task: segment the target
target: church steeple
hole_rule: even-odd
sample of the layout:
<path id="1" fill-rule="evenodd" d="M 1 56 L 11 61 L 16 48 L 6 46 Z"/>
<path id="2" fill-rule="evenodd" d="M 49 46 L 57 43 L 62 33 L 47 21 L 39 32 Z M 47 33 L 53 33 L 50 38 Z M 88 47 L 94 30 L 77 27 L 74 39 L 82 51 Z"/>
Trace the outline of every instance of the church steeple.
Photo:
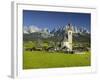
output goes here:
<path id="1" fill-rule="evenodd" d="M 68 30 L 72 30 L 72 26 L 69 22 L 68 26 Z"/>
<path id="2" fill-rule="evenodd" d="M 65 31 L 63 37 L 62 47 L 64 47 L 68 48 L 68 51 L 72 51 L 72 28 L 71 24 L 69 24 L 65 27 Z"/>
<path id="3" fill-rule="evenodd" d="M 69 48 L 71 52 L 72 50 L 72 25 L 70 24 L 68 24 L 68 39 L 69 45 L 70 47 Z"/>

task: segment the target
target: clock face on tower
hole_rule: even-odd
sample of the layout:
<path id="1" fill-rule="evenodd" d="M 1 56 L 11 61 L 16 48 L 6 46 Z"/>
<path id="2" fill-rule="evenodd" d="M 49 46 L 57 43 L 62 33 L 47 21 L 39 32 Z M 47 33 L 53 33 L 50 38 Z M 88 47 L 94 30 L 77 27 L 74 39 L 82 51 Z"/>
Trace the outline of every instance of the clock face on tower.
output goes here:
<path id="1" fill-rule="evenodd" d="M 70 35 L 73 33 L 69 32 L 69 36 Z"/>

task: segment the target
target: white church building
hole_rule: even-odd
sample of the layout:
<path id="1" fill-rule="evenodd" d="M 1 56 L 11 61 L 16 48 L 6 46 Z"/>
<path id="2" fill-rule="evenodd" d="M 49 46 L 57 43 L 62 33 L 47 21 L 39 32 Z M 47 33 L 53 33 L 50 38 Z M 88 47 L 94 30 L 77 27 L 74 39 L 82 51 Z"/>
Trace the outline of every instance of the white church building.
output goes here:
<path id="1" fill-rule="evenodd" d="M 72 34 L 73 32 L 71 24 L 69 24 L 65 27 L 65 31 L 63 39 L 61 43 L 62 49 L 63 47 L 67 48 L 67 51 L 72 51 Z"/>

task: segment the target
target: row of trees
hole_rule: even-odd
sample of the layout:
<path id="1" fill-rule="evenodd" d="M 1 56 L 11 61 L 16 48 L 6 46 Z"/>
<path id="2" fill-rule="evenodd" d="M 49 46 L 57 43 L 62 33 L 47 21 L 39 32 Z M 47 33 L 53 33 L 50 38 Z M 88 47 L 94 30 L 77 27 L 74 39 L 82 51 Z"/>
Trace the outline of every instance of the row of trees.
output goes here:
<path id="1" fill-rule="evenodd" d="M 37 48 L 41 48 L 46 49 L 50 47 L 56 47 L 57 45 L 55 42 L 51 41 L 43 40 L 45 41 L 38 40 L 36 41 L 24 41 L 24 47 L 27 48 L 33 48 L 31 47 Z"/>

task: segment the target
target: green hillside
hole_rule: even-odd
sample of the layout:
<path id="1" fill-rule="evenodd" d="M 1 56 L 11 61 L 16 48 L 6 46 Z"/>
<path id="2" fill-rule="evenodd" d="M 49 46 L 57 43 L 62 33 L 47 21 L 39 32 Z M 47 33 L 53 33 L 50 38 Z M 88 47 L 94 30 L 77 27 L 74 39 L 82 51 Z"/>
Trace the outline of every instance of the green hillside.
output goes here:
<path id="1" fill-rule="evenodd" d="M 90 57 L 90 52 L 85 52 L 82 54 L 68 54 L 60 53 L 54 52 L 56 53 L 52 52 L 38 51 L 32 51 L 34 52 L 26 51 L 23 53 L 23 69 L 28 69 L 43 68 L 50 68 L 65 67 L 71 67 L 86 66 L 90 66 L 91 63 L 90 60 L 91 62 Z"/>

